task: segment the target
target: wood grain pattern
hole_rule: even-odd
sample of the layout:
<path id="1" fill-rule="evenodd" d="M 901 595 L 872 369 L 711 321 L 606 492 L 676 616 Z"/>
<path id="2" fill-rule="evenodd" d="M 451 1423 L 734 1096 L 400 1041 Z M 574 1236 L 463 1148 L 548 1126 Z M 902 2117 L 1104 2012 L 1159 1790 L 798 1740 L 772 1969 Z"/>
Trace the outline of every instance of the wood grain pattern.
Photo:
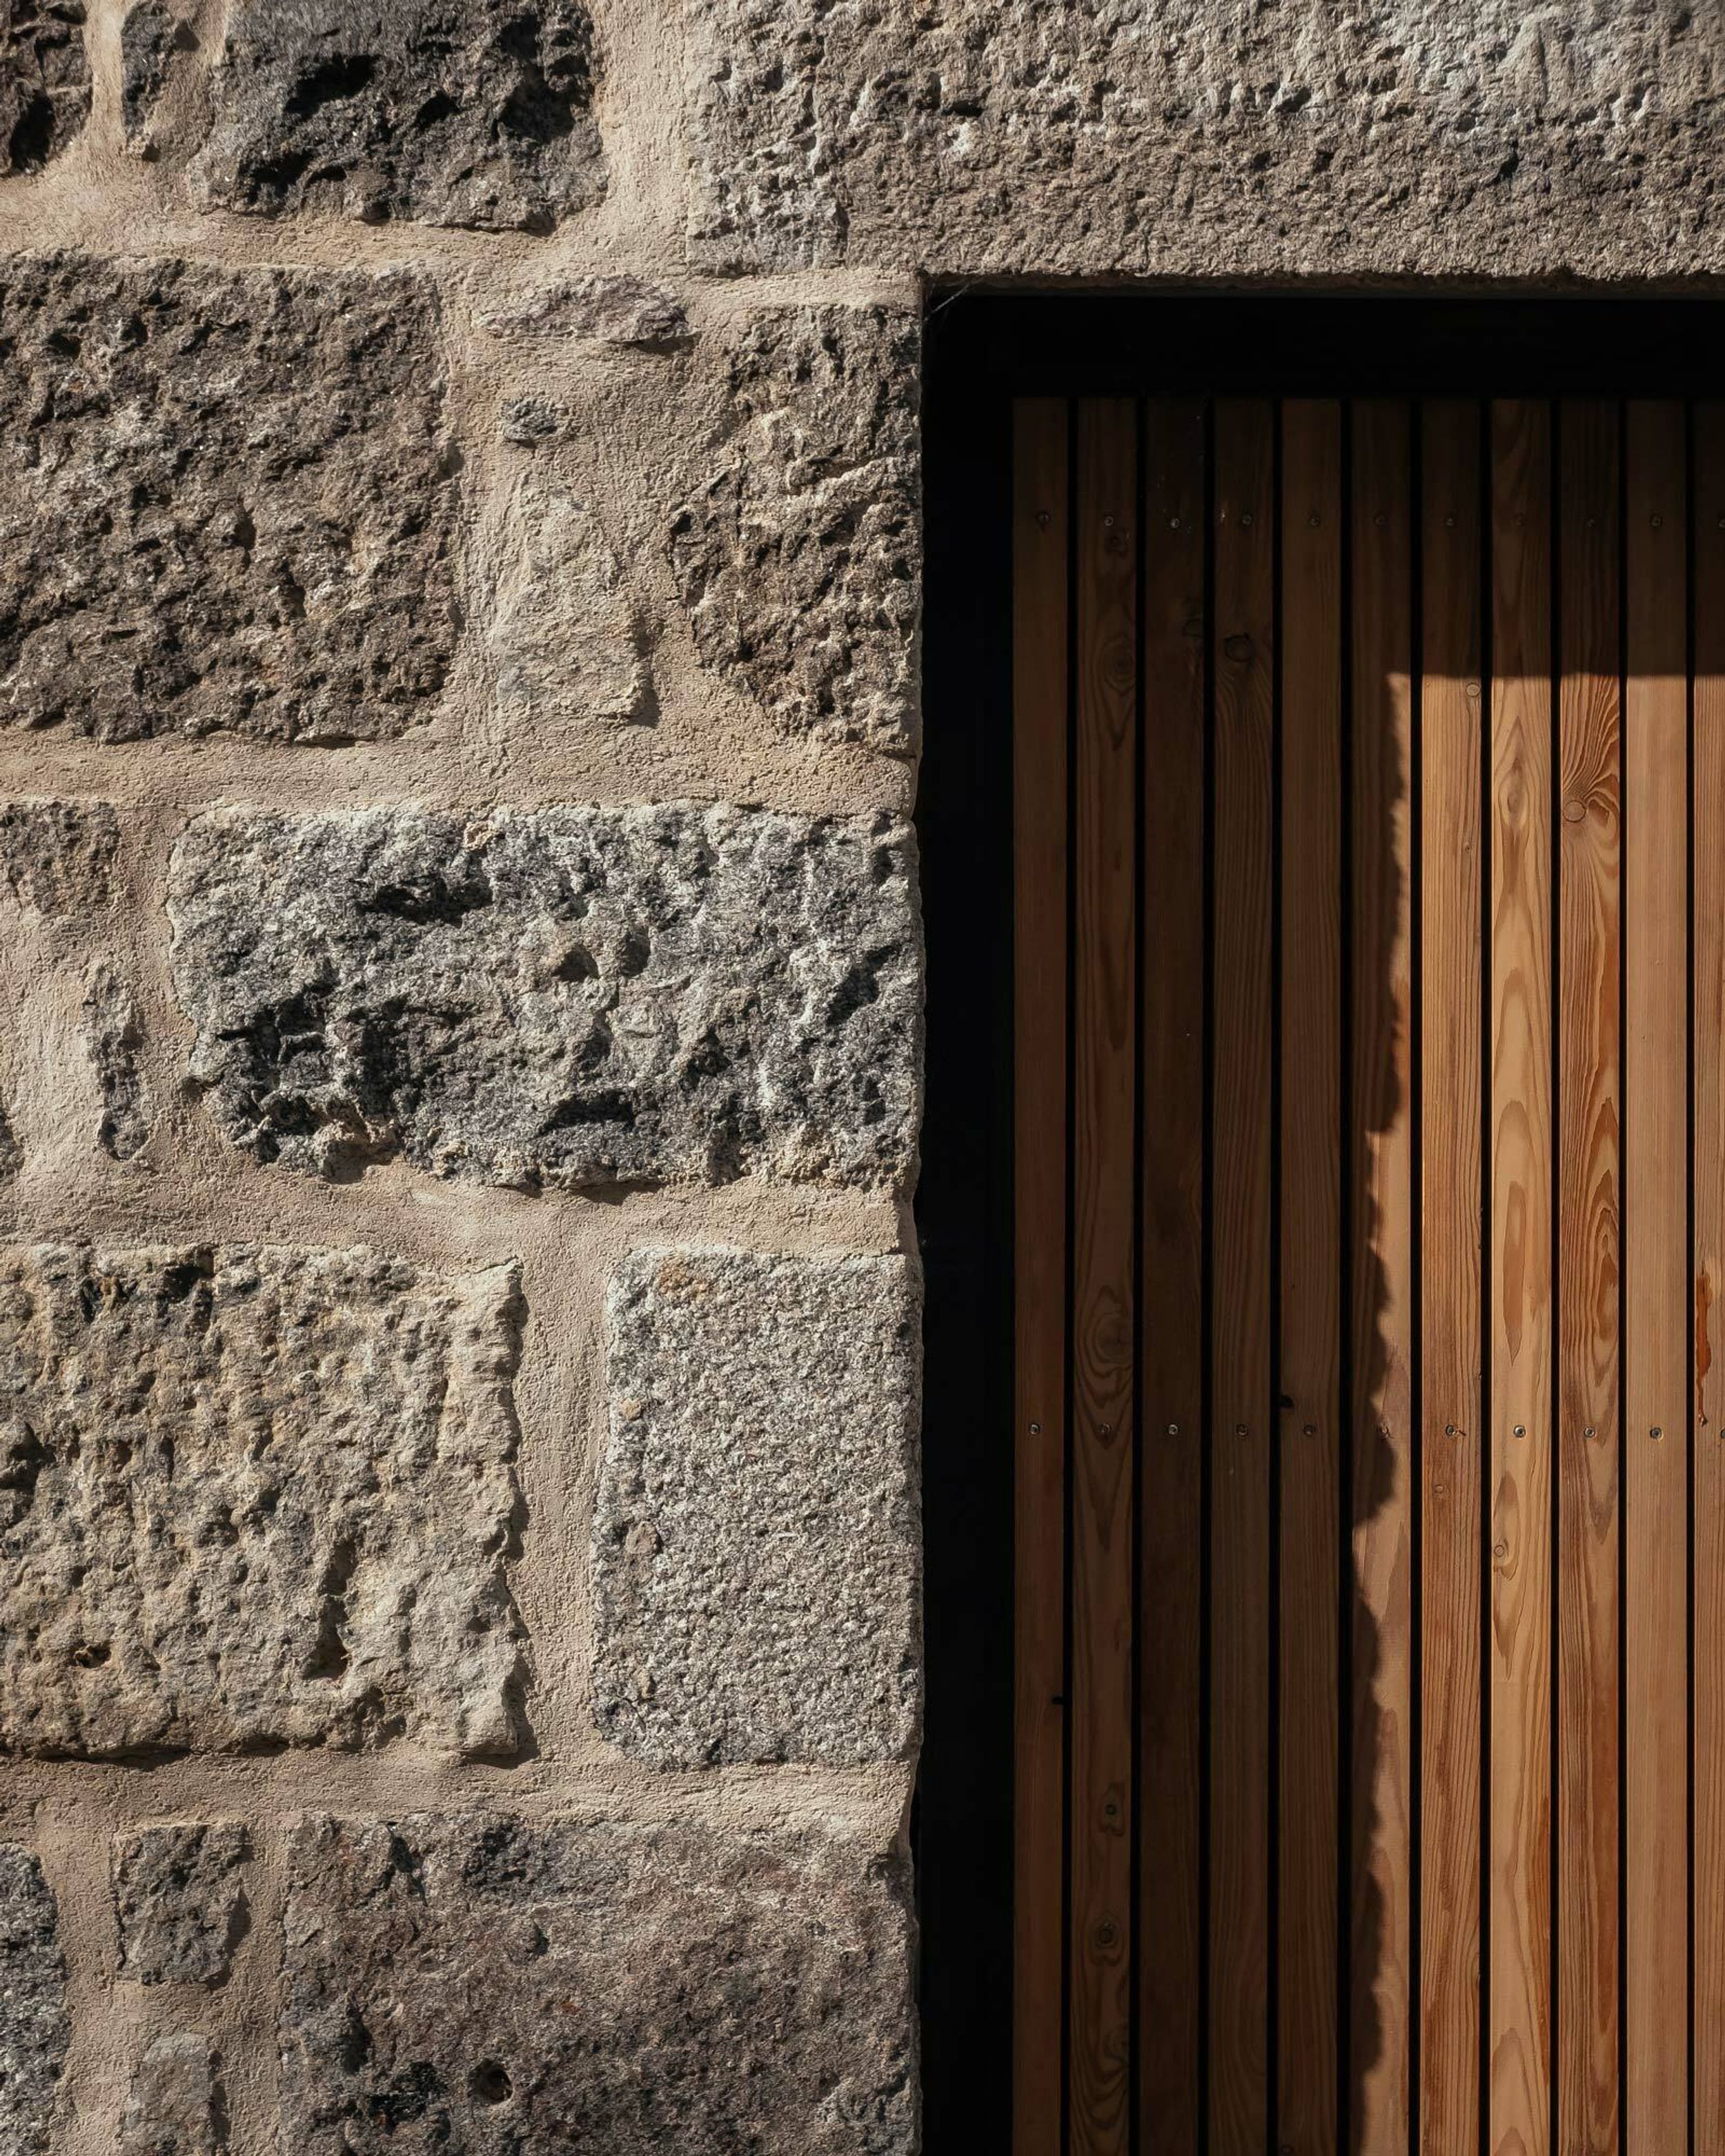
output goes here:
<path id="1" fill-rule="evenodd" d="M 1488 2061 L 1490 2146 L 1507 2156 L 1543 2156 L 1550 2147 L 1551 1581 L 1551 1385 L 1553 1359 L 1553 1209 L 1551 823 L 1550 413 L 1544 403 L 1500 402 L 1491 410 L 1491 516 L 1490 1214 L 1491 1522 Z"/>
<path id="2" fill-rule="evenodd" d="M 1481 1810 L 1481 685 L 1480 678 L 1479 410 L 1471 403 L 1435 403 L 1424 408 L 1422 431 L 1421 931 L 1421 1563 L 1420 2137 L 1426 2149 L 1457 2153 L 1472 2145 L 1479 2119 Z"/>
<path id="3" fill-rule="evenodd" d="M 1059 2156 L 1061 2146 L 1061 1964 L 1064 1834 L 1066 1167 L 1066 1057 L 1049 1047 L 1066 1032 L 1068 413 L 1063 400 L 1021 402 L 1014 412 L 1014 2143 L 1015 2156 Z"/>
<path id="4" fill-rule="evenodd" d="M 1076 809 L 1073 1154 L 1071 1756 L 1070 1794 L 1069 2144 L 1074 2156 L 1111 2156 L 1127 2148 L 1130 2127 L 1132 1731 L 1134 1216 L 1132 1166 L 1136 1111 L 1136 415 L 1129 401 L 1083 403 L 1078 421 L 1076 705 L 1073 781 Z"/>
<path id="5" fill-rule="evenodd" d="M 1268 2133 L 1271 1606 L 1272 958 L 1273 667 L 1272 415 L 1265 403 L 1228 401 L 1216 407 L 1214 535 L 1214 801 L 1212 1399 L 1210 1999 L 1209 2107 L 1212 2156 L 1261 2156 Z"/>
<path id="6" fill-rule="evenodd" d="M 1687 842 L 1683 413 L 1678 406 L 1637 403 L 1630 406 L 1626 446 L 1626 696 L 1624 836 L 1625 926 L 1624 1259 L 1626 1305 L 1625 1507 L 1626 1730 L 1625 2134 L 1636 2148 L 1682 2150 L 1687 2134 L 1687 1447 L 1690 1313 L 1686 1219 Z"/>
<path id="7" fill-rule="evenodd" d="M 1557 2107 L 1564 2146 L 1615 2156 L 1619 2145 L 1619 1859 L 1620 1133 L 1620 1052 L 1621 742 L 1619 582 L 1619 421 L 1615 404 L 1567 403 L 1559 412 L 1560 687 L 1558 1355 L 1558 1563 Z"/>
<path id="8" fill-rule="evenodd" d="M 1409 2156 L 1410 2107 L 1413 1653 L 1411 1639 L 1413 1256 L 1410 1106 L 1412 672 L 1409 412 L 1404 403 L 1357 404 L 1353 415 L 1352 682 L 1352 1116 L 1353 1419 L 1353 1546 L 1355 1590 L 1353 1654 L 1349 2145 L 1361 2156 Z"/>
<path id="9" fill-rule="evenodd" d="M 1147 410 L 1142 1028 L 1142 1453 L 1140 1471 L 1140 1610 L 1147 1650 L 1140 1655 L 1140 1885 L 1139 2070 L 1141 2144 L 1172 2156 L 1195 2156 L 1199 2139 L 1200 1735 L 1202 1495 L 1204 824 L 1204 413 L 1196 402 L 1155 399 Z"/>
<path id="10" fill-rule="evenodd" d="M 1291 401 L 1282 410 L 1281 603 L 1282 746 L 1280 1300 L 1280 1681 L 1277 2143 L 1301 2148 L 1332 2148 L 1337 2142 L 1339 2052 L 1337 2036 L 1341 1463 L 1341 811 L 1342 808 L 1341 412 L 1333 402 Z"/>

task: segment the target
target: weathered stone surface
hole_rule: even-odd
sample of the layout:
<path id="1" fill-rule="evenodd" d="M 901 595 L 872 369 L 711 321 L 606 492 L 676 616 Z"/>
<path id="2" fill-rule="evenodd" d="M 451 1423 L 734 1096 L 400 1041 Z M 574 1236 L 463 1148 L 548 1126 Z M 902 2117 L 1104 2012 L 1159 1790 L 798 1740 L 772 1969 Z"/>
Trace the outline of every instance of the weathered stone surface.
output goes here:
<path id="1" fill-rule="evenodd" d="M 211 201 L 233 209 L 276 213 L 308 209 L 444 225 L 542 230 L 603 198 L 606 167 L 593 110 L 596 51 L 591 17 L 582 0 L 235 0 L 228 13 L 223 61 L 212 78 L 216 124 L 193 172 Z"/>
<path id="2" fill-rule="evenodd" d="M 27 800 L 0 803 L 0 891 L 46 918 L 106 906 L 113 896 L 112 872 L 118 846 L 118 822 L 112 808 L 105 803 Z"/>
<path id="3" fill-rule="evenodd" d="M 952 274 L 1440 274 L 1639 276 L 1724 269 L 1725 52 L 1714 13 L 1660 0 L 1605 0 L 1531 10 L 1515 0 L 1389 0 L 1350 9 L 1326 0 L 687 0 L 692 144 L 691 252 L 705 266 L 730 269 L 850 261 Z"/>
<path id="4" fill-rule="evenodd" d="M 18 1845 L 0 1843 L 0 2146 L 11 2156 L 39 2156 L 49 2147 L 56 2089 L 69 2043 L 70 2026 L 66 2004 L 66 1972 L 59 1940 L 57 1908 L 36 1856 Z"/>
<path id="5" fill-rule="evenodd" d="M 703 457 L 701 483 L 674 516 L 670 542 L 670 562 L 702 659 L 757 699 L 786 730 L 907 754 L 916 747 L 921 557 L 918 403 L 919 333 L 914 317 L 897 311 L 825 306 L 774 311 L 760 316 L 729 351 L 716 437 Z"/>
<path id="6" fill-rule="evenodd" d="M 579 807 L 460 818 L 403 808 L 304 817 L 228 811 L 198 819 L 181 838 L 169 875 L 174 978 L 197 1029 L 189 1073 L 223 1131 L 258 1159 L 337 1176 L 395 1154 L 442 1176 L 526 1187 L 768 1174 L 878 1184 L 908 1176 L 919 1107 L 921 967 L 911 834 L 891 817 L 814 819 L 715 807 Z"/>
<path id="7" fill-rule="evenodd" d="M 102 1102 L 96 1132 L 98 1142 L 110 1157 L 122 1161 L 131 1158 L 147 1140 L 150 1125 L 141 1065 L 141 1024 L 136 999 L 128 983 L 104 960 L 90 970 L 82 1009 L 84 1038 L 95 1074 Z"/>
<path id="8" fill-rule="evenodd" d="M 45 1755 L 116 1756 L 143 1748 L 233 1748 L 286 1743 L 372 1748 L 399 1738 L 449 1753 L 515 1748 L 519 1630 L 505 1574 L 516 1509 L 510 1394 L 520 1327 L 512 1275 L 502 1269 L 455 1277 L 368 1251 L 259 1249 L 107 1251 L 39 1245 L 0 1251 L 0 1748 Z"/>
<path id="9" fill-rule="evenodd" d="M 208 2037 L 191 2032 L 174 2032 L 155 2038 L 147 2046 L 135 2071 L 121 2121 L 118 2156 L 219 2156 L 228 2145 L 219 2060 Z"/>
<path id="10" fill-rule="evenodd" d="M 226 1979 L 247 1921 L 244 1868 L 249 1850 L 246 1828 L 239 1821 L 151 1826 L 116 1837 L 113 1855 L 114 1892 L 122 1977 L 147 1985 L 180 1983 L 213 1985 Z"/>
<path id="11" fill-rule="evenodd" d="M 899 1866 L 836 1834 L 482 1816 L 367 1823 L 309 1820 L 291 1840 L 281 2029 L 283 2143 L 299 2156 L 391 2156 L 435 2148 L 445 2156 L 552 2156 L 583 2148 L 612 2155 L 907 2156 L 916 2143 L 907 1912 Z"/>
<path id="12" fill-rule="evenodd" d="M 16 1176 L 23 1164 L 23 1152 L 6 1111 L 4 1102 L 0 1101 L 0 1183 L 9 1181 Z"/>
<path id="13" fill-rule="evenodd" d="M 121 35 L 121 116 L 128 145 L 148 156 L 154 150 L 152 120 L 176 59 L 198 49 L 194 23 L 184 16 L 177 18 L 166 0 L 140 0 L 126 15 Z"/>
<path id="14" fill-rule="evenodd" d="M 64 726 L 105 741 L 227 728 L 267 740 L 332 740 L 393 737 L 416 721 L 443 680 L 456 636 L 454 557 L 459 510 L 444 425 L 444 372 L 434 299 L 415 277 L 223 269 L 190 261 L 126 264 L 67 256 L 18 258 L 0 267 L 0 725 Z"/>
<path id="15" fill-rule="evenodd" d="M 582 340 L 624 347 L 673 346 L 686 341 L 691 334 L 683 307 L 671 292 L 638 276 L 620 274 L 587 275 L 552 281 L 529 293 L 520 304 L 483 315 L 485 326 L 498 336 Z"/>
<path id="16" fill-rule="evenodd" d="M 496 661 L 499 703 L 505 721 L 529 737 L 592 719 L 629 719 L 641 704 L 648 680 L 639 628 L 615 557 L 593 509 L 555 480 L 529 473 L 514 490 L 504 526 L 517 536 L 516 560 L 506 570 L 489 634 Z"/>
<path id="17" fill-rule="evenodd" d="M 810 1259 L 693 1249 L 639 1252 L 613 1279 L 608 1300 L 609 1438 L 600 1475 L 593 1540 L 595 1715 L 606 1733 L 657 1765 L 804 1760 L 858 1762 L 905 1756 L 916 1744 L 921 1693 L 917 1427 L 920 1386 L 920 1300 L 906 1260 L 892 1255 Z"/>
<path id="18" fill-rule="evenodd" d="M 91 87 L 83 33 L 86 11 L 82 0 L 0 0 L 0 177 L 37 171 L 80 131 L 90 113 Z"/>

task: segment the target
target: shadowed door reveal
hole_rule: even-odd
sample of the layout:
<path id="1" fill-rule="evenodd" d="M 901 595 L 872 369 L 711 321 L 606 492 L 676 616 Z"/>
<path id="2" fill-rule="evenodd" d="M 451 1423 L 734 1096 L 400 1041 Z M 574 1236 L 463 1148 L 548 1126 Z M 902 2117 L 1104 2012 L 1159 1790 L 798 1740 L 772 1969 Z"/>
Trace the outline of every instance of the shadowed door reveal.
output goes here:
<path id="1" fill-rule="evenodd" d="M 1725 1242 L 1725 408 L 1632 401 L 1176 398 L 1021 398 L 1013 436 L 1015 1614 L 1014 2103 L 1017 2153 L 1504 2150 L 1725 2148 L 1725 1456 L 1712 1344 Z"/>

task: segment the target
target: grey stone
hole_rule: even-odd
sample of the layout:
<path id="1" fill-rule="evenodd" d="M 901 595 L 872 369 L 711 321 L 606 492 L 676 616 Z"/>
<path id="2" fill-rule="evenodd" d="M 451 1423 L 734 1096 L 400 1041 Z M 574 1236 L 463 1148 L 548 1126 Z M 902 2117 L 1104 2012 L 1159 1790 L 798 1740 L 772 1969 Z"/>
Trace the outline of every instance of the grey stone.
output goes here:
<path id="1" fill-rule="evenodd" d="M 503 438 L 516 446 L 533 447 L 556 436 L 564 426 L 566 416 L 562 407 L 555 401 L 540 393 L 527 393 L 505 399 L 501 415 Z"/>
<path id="2" fill-rule="evenodd" d="M 0 803 L 0 890 L 39 915 L 50 918 L 100 908 L 111 901 L 119 830 L 115 811 L 106 803 L 24 800 Z"/>
<path id="3" fill-rule="evenodd" d="M 557 2156 L 577 2148 L 615 2155 L 908 2156 L 916 2142 L 907 1913 L 901 1865 L 834 1831 L 527 1819 L 493 1814 L 363 1823 L 308 1820 L 290 1839 L 281 2020 L 283 2144 L 300 2156 Z"/>
<path id="4" fill-rule="evenodd" d="M 674 516 L 670 541 L 670 565 L 702 659 L 757 701 L 786 731 L 909 755 L 916 745 L 921 526 L 917 415 L 920 344 L 916 319 L 895 310 L 834 306 L 778 310 L 759 316 L 725 355 L 726 372 L 715 439 L 703 452 L 701 481 Z"/>
<path id="5" fill-rule="evenodd" d="M 64 255 L 0 263 L 0 726 L 64 726 L 107 742 L 225 728 L 263 739 L 333 741 L 398 736 L 442 684 L 457 635 L 454 564 L 459 507 L 444 425 L 444 376 L 434 300 L 413 275 L 231 270 L 187 260 L 127 264 Z"/>
<path id="6" fill-rule="evenodd" d="M 121 2121 L 118 2156 L 219 2156 L 227 2146 L 225 2110 L 218 2057 L 208 2038 L 192 2032 L 173 2032 L 157 2037 L 148 2045 L 135 2071 Z"/>
<path id="7" fill-rule="evenodd" d="M 82 0 L 0 0 L 0 177 L 38 171 L 82 131 L 90 108 L 91 82 L 83 33 L 86 11 Z"/>
<path id="8" fill-rule="evenodd" d="M 499 812 L 472 820 L 405 808 L 306 816 L 230 811 L 201 817 L 182 835 L 169 871 L 173 978 L 197 1029 L 189 1073 L 223 1130 L 257 1159 L 336 1176 L 398 1154 L 437 1175 L 530 1188 L 679 1178 L 722 1181 L 746 1173 L 877 1185 L 909 1177 L 919 1104 L 921 964 L 911 834 L 893 817 L 814 819 L 717 807 L 660 806 Z"/>
<path id="9" fill-rule="evenodd" d="M 227 1978 L 248 1919 L 243 1870 L 249 1851 L 248 1832 L 241 1822 L 172 1824 L 145 1828 L 116 1837 L 113 1855 L 114 1892 L 122 1977 L 149 1986 L 167 1984 L 218 1984 Z"/>
<path id="10" fill-rule="evenodd" d="M 920 1300 L 906 1260 L 892 1255 L 809 1259 L 688 1248 L 637 1253 L 612 1281 L 608 1306 L 609 1423 L 593 1534 L 595 1711 L 601 1728 L 657 1766 L 798 1760 L 845 1763 L 907 1756 L 916 1743 L 921 1691 L 917 1458 Z"/>
<path id="11" fill-rule="evenodd" d="M 686 0 L 691 147 L 691 254 L 704 267 L 733 270 L 852 261 L 947 275 L 1413 275 L 1649 276 L 1724 269 L 1725 52 L 1717 10 L 1653 0 L 1590 0 L 1530 9 L 1519 0 L 1378 0 L 1352 8 L 1309 0 Z"/>
<path id="12" fill-rule="evenodd" d="M 99 1144 L 110 1157 L 121 1161 L 131 1158 L 145 1143 L 151 1128 L 141 1068 L 141 1026 L 137 1005 L 130 987 L 106 961 L 99 961 L 90 971 L 82 1009 L 85 1042 L 95 1073 L 102 1101 L 96 1133 Z"/>
<path id="13" fill-rule="evenodd" d="M 177 18 L 166 0 L 141 0 L 126 15 L 121 33 L 121 96 L 122 122 L 128 145 L 148 155 L 155 153 L 154 122 L 157 108 L 175 66 L 199 49 L 195 25 L 183 16 Z"/>
<path id="14" fill-rule="evenodd" d="M 365 1250 L 248 1249 L 110 1251 L 39 1245 L 0 1252 L 0 1748 L 45 1756 L 117 1757 L 146 1749 L 240 1749 L 291 1743 L 373 1749 L 401 1738 L 447 1755 L 515 1750 L 521 1629 L 506 1581 L 516 1511 L 511 1382 L 518 1351 L 516 1290 L 506 1268 L 455 1276 Z"/>
<path id="15" fill-rule="evenodd" d="M 0 1842 L 0 2146 L 11 2156 L 40 2156 L 49 2145 L 56 2091 L 69 2045 L 70 2025 L 66 2001 L 66 1970 L 59 1943 L 57 1907 L 36 1856 L 18 1845 Z"/>
<path id="16" fill-rule="evenodd" d="M 7 1112 L 3 1101 L 0 1102 L 0 1183 L 5 1183 L 15 1178 L 23 1164 L 23 1152 Z"/>
<path id="17" fill-rule="evenodd" d="M 498 336 L 558 338 L 589 341 L 621 347 L 675 346 L 688 341 L 691 332 L 684 309 L 673 293 L 634 275 L 589 275 L 552 281 L 529 293 L 521 303 L 481 316 L 485 326 Z"/>
<path id="18" fill-rule="evenodd" d="M 229 8 L 223 60 L 211 80 L 216 110 L 213 135 L 193 169 L 210 201 L 228 208 L 274 214 L 306 209 L 457 226 L 542 230 L 603 198 L 607 170 L 593 110 L 596 58 L 593 22 L 581 0 L 241 0 Z"/>
<path id="19" fill-rule="evenodd" d="M 499 706 L 505 721 L 529 738 L 588 720 L 629 720 L 641 705 L 648 683 L 641 632 L 614 553 L 593 508 L 556 481 L 531 472 L 517 485 L 509 505 L 504 528 L 518 536 L 514 559 L 506 566 L 495 600 L 489 639 L 496 660 Z"/>

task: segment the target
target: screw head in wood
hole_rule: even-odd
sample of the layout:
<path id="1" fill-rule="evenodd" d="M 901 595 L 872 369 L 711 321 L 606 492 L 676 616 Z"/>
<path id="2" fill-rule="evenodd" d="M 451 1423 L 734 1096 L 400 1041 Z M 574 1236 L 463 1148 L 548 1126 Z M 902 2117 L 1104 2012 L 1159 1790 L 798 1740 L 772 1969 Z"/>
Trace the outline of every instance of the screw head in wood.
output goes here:
<path id="1" fill-rule="evenodd" d="M 1584 1431 L 1584 1436 L 1589 1440 L 1594 1439 L 1596 1435 L 1595 1425 L 1586 1425 Z"/>
<path id="2" fill-rule="evenodd" d="M 1656 513 L 1651 516 L 1650 521 L 1652 528 L 1658 529 L 1662 527 L 1663 520 L 1661 516 Z"/>
<path id="3" fill-rule="evenodd" d="M 1317 1434 L 1317 1425 L 1311 1422 L 1302 1423 L 1302 1434 L 1311 1436 Z"/>
<path id="4" fill-rule="evenodd" d="M 1662 1438 L 1662 1426 L 1654 1425 L 1650 1428 L 1649 1435 L 1651 1438 L 1656 1440 Z"/>
<path id="5" fill-rule="evenodd" d="M 1248 1434 L 1248 1425 L 1243 1422 L 1238 1422 L 1234 1427 L 1234 1433 L 1236 1436 L 1244 1437 Z"/>
<path id="6" fill-rule="evenodd" d="M 1031 1421 L 1029 1425 L 1029 1433 L 1033 1435 L 1040 1435 L 1042 1431 L 1042 1425 L 1040 1421 Z"/>
<path id="7" fill-rule="evenodd" d="M 1167 1434 L 1171 1436 L 1177 1436 L 1179 1433 L 1179 1427 L 1178 1424 L 1170 1422 L 1167 1427 Z"/>
<path id="8" fill-rule="evenodd" d="M 1251 513 L 1248 511 L 1242 514 L 1240 520 L 1241 526 L 1250 528 L 1253 522 L 1253 517 Z"/>
<path id="9" fill-rule="evenodd" d="M 1513 1426 L 1513 1435 L 1517 1438 L 1523 1438 L 1526 1435 L 1526 1425 L 1518 1424 Z"/>
<path id="10" fill-rule="evenodd" d="M 1458 1435 L 1457 1427 L 1453 1424 L 1446 1424 L 1445 1430 L 1445 1435 L 1453 1438 Z"/>

